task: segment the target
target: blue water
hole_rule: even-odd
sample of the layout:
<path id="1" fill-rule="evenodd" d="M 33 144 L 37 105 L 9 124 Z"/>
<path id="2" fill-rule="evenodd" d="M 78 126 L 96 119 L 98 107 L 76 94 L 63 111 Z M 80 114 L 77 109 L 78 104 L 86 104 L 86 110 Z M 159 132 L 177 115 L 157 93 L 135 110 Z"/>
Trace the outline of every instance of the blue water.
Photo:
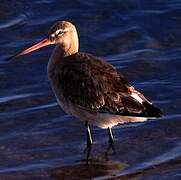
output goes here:
<path id="1" fill-rule="evenodd" d="M 26 0 L 10 1 L 1 0 L 0 13 L 0 95 L 0 179 L 84 179 L 88 178 L 103 179 L 169 179 L 181 179 L 181 115 L 180 111 L 181 99 L 181 0 L 155 0 L 151 1 L 141 0 L 127 0 L 123 1 L 115 0 L 110 1 L 102 0 L 77 0 L 73 1 L 61 0 L 38 0 L 30 1 Z M 81 51 L 88 52 L 104 58 L 119 69 L 135 87 L 142 92 L 164 112 L 165 116 L 161 119 L 144 123 L 129 124 L 122 126 L 118 126 L 113 129 L 116 140 L 115 144 L 116 152 L 105 158 L 105 151 L 107 147 L 107 131 L 92 127 L 94 143 L 89 168 L 85 164 L 85 155 L 83 151 L 85 147 L 85 132 L 84 125 L 73 117 L 65 114 L 58 106 L 47 79 L 47 63 L 53 47 L 47 47 L 39 51 L 23 57 L 12 62 L 5 62 L 4 59 L 45 37 L 48 30 L 57 20 L 68 20 L 75 23 L 79 33 Z"/>

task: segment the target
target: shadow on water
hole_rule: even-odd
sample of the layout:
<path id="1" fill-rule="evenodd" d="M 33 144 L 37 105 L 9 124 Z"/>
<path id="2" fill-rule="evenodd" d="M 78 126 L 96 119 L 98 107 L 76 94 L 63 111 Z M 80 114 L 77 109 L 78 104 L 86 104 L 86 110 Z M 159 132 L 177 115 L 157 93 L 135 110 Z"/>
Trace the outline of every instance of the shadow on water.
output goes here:
<path id="1" fill-rule="evenodd" d="M 181 158 L 177 160 L 172 160 L 161 164 L 152 166 L 144 169 L 128 173 L 124 172 L 120 174 L 116 172 L 122 171 L 125 167 L 125 164 L 118 163 L 114 162 L 110 162 L 102 164 L 97 162 L 89 165 L 89 166 L 84 165 L 86 164 L 81 164 L 73 166 L 65 167 L 57 169 L 54 169 L 54 170 L 50 172 L 50 177 L 57 180 L 66 179 L 77 179 L 75 180 L 84 179 L 90 179 L 94 178 L 95 180 L 110 179 L 118 179 L 118 178 L 123 180 L 134 179 L 139 179 L 143 178 L 145 179 L 151 177 L 154 179 L 161 177 L 163 172 L 166 174 L 170 172 L 171 172 L 172 176 L 168 177 L 168 179 L 179 179 L 180 175 L 181 162 Z"/>
<path id="2" fill-rule="evenodd" d="M 98 160 L 90 160 L 90 164 L 88 165 L 85 164 L 87 163 L 82 164 L 78 164 L 55 169 L 50 172 L 52 178 L 59 180 L 64 179 L 86 179 L 90 179 L 94 178 L 99 179 L 99 177 L 109 178 L 114 177 L 116 172 L 122 170 L 123 168 L 124 170 L 125 164 L 121 164 L 120 162 L 108 161 L 107 162 Z"/>

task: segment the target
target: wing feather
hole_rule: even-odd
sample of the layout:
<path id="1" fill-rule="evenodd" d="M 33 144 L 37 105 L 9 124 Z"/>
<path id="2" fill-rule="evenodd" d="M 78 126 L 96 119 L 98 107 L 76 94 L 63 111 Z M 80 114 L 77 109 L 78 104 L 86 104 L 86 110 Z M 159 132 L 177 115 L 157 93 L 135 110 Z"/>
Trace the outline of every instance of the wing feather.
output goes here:
<path id="1" fill-rule="evenodd" d="M 90 111 L 94 111 L 103 113 L 107 113 L 134 116 L 152 116 L 153 114 L 160 117 L 161 112 L 148 101 L 142 94 L 135 90 L 121 74 L 111 65 L 105 61 L 102 60 L 89 54 L 79 53 L 69 56 L 64 59 L 62 64 L 61 71 L 59 71 L 59 80 L 61 88 L 63 95 L 66 99 L 72 103 Z M 153 108 L 149 109 L 149 115 L 147 111 L 148 106 Z M 155 113 L 150 113 L 153 111 Z"/>

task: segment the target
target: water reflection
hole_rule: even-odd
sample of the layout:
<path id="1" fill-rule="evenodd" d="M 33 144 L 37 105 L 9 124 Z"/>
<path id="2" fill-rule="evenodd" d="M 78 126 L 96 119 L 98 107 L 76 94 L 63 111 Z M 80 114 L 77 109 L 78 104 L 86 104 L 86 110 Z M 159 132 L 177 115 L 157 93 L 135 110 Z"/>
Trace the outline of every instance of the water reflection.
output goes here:
<path id="1" fill-rule="evenodd" d="M 98 159 L 93 159 L 91 160 L 89 165 L 86 165 L 86 163 L 82 163 L 69 166 L 61 167 L 62 168 L 57 168 L 51 171 L 51 177 L 53 177 L 55 179 L 60 180 L 64 179 L 66 180 L 71 179 L 69 180 L 78 179 L 76 180 L 83 179 L 92 179 L 92 178 L 96 179 L 107 178 L 115 177 L 115 173 L 119 171 L 124 169 L 127 165 L 126 164 L 114 161 L 104 161 L 99 157 L 96 158 Z"/>

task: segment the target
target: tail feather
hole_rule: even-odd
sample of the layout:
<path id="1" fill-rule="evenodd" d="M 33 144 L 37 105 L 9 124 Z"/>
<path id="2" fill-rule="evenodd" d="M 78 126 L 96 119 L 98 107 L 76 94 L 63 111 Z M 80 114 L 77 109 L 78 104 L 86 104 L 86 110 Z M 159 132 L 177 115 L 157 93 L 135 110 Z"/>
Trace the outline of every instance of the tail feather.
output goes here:
<path id="1" fill-rule="evenodd" d="M 162 117 L 163 115 L 163 113 L 160 109 L 148 102 L 144 102 L 143 104 L 145 108 L 145 111 L 144 112 L 147 117 Z"/>

